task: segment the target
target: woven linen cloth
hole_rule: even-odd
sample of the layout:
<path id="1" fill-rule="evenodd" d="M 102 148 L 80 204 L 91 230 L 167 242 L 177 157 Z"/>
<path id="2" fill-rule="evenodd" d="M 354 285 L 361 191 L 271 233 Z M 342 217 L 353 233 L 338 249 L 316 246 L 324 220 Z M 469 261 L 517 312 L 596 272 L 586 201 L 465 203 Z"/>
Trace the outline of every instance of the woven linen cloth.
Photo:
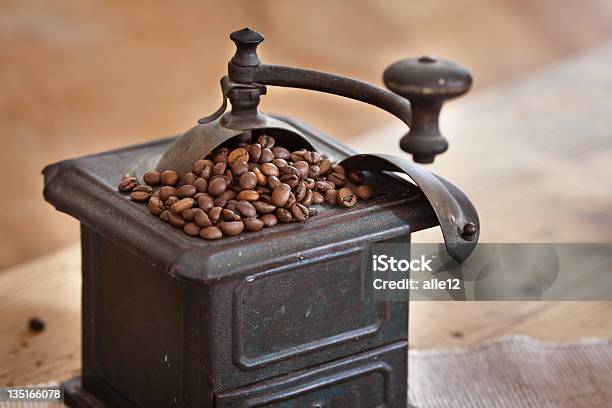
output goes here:
<path id="1" fill-rule="evenodd" d="M 523 336 L 504 336 L 492 341 L 470 347 L 451 349 L 409 350 L 409 393 L 410 403 L 418 408 L 475 407 L 497 408 L 540 407 L 574 407 L 597 408 L 612 407 L 612 339 L 589 339 L 573 342 L 557 342 L 541 341 Z"/>

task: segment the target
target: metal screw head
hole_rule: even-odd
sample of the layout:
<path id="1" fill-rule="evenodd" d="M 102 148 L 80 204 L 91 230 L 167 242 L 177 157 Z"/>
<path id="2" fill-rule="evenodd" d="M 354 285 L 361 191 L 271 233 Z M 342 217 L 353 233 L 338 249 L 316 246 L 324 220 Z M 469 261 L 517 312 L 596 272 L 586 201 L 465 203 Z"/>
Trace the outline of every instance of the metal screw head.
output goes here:
<path id="1" fill-rule="evenodd" d="M 462 233 L 463 232 L 464 237 L 471 237 L 475 235 L 478 231 L 478 227 L 473 223 L 469 222 L 464 225 Z"/>

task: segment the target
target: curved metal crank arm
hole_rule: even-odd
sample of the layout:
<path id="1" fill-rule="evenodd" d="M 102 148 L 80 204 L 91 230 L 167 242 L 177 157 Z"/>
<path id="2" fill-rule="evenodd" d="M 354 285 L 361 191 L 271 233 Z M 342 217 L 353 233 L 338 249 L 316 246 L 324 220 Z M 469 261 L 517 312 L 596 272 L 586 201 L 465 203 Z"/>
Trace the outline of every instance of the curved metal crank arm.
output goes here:
<path id="1" fill-rule="evenodd" d="M 403 173 L 412 179 L 423 192 L 431 205 L 435 213 L 440 225 L 448 253 L 452 258 L 461 263 L 471 255 L 478 241 L 480 229 L 478 214 L 467 196 L 451 183 L 437 176 L 406 160 L 394 156 L 382 154 L 358 154 L 342 160 L 339 164 L 346 169 L 377 171 L 386 171 Z"/>
<path id="2" fill-rule="evenodd" d="M 373 105 L 388 112 L 403 121 L 407 126 L 411 127 L 411 105 L 409 101 L 401 96 L 380 87 L 362 81 L 318 71 L 292 67 L 269 64 L 262 64 L 252 70 L 252 81 L 257 84 L 313 90 L 336 95 L 356 100 Z"/>

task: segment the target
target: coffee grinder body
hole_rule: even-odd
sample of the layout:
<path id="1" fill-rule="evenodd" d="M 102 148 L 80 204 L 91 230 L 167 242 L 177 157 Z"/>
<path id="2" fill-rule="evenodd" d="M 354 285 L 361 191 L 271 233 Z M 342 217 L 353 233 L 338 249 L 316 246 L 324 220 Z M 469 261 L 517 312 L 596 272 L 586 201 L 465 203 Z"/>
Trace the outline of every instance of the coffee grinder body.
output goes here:
<path id="1" fill-rule="evenodd" d="M 230 79 L 225 84 L 223 112 L 206 117 L 185 135 L 50 165 L 45 170 L 45 198 L 59 210 L 73 216 L 81 222 L 83 288 L 82 310 L 82 375 L 65 383 L 67 405 L 84 406 L 325 407 L 406 407 L 407 399 L 408 302 L 374 301 L 362 296 L 361 253 L 368 244 L 382 242 L 410 242 L 411 233 L 441 224 L 450 255 L 458 259 L 469 255 L 478 238 L 478 218 L 470 202 L 455 186 L 399 159 L 380 155 L 355 155 L 350 149 L 293 118 L 263 116 L 252 107 L 264 88 Z M 384 193 L 348 209 L 324 207 L 306 223 L 290 223 L 212 242 L 190 237 L 169 225 L 153 219 L 147 210 L 115 191 L 117 181 L 125 174 L 142 175 L 142 171 L 153 166 L 175 168 L 185 162 L 185 152 L 201 157 L 216 147 L 237 137 L 251 137 L 263 132 L 274 134 L 280 144 L 311 147 L 350 168 L 371 170 L 372 184 L 385 186 Z M 251 30 L 231 34 L 239 47 L 234 60 L 238 62 L 258 38 Z M 391 97 L 383 90 L 374 100 L 405 114 L 405 103 L 383 101 Z M 428 162 L 436 154 L 419 146 L 414 153 Z M 415 181 L 411 184 L 387 172 L 405 173 Z M 232 112 L 223 115 L 226 95 L 232 102 Z M 249 70 L 230 64 L 238 78 Z M 348 86 L 335 94 L 357 92 Z M 286 75 L 284 87 L 295 85 Z M 409 140 L 434 136 L 412 135 Z"/>

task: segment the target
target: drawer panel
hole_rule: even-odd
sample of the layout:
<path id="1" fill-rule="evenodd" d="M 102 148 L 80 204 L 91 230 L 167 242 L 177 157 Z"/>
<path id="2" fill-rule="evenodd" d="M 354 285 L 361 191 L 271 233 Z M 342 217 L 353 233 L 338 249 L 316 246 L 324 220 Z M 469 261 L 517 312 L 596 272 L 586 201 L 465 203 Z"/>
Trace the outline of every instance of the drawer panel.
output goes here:
<path id="1" fill-rule="evenodd" d="M 234 324 L 235 359 L 243 368 L 248 369 L 328 347 L 333 345 L 376 334 L 389 317 L 389 303 L 361 299 L 360 260 L 359 256 L 348 256 L 286 273 L 270 275 L 251 281 L 243 281 L 236 290 L 234 300 Z"/>
<path id="2" fill-rule="evenodd" d="M 262 407 L 289 408 L 345 408 L 406 407 L 407 367 L 407 343 L 402 341 L 391 345 L 382 347 L 372 351 L 307 370 L 301 371 L 218 395 L 215 400 L 215 407 L 249 408 Z"/>

